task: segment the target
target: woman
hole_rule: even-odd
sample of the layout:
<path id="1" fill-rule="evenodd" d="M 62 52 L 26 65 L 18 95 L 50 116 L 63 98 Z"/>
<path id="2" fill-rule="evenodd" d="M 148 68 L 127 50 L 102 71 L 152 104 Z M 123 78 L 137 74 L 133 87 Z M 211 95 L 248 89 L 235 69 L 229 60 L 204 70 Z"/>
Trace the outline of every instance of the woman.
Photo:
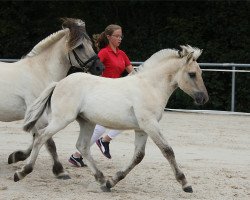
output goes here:
<path id="1" fill-rule="evenodd" d="M 103 64 L 105 65 L 105 69 L 102 74 L 102 77 L 113 78 L 120 78 L 125 69 L 129 73 L 133 72 L 133 68 L 129 59 L 125 52 L 118 48 L 120 45 L 123 37 L 122 33 L 122 29 L 119 25 L 111 24 L 105 28 L 104 32 L 97 36 L 95 44 L 96 48 L 101 51 L 99 51 L 98 56 Z M 121 132 L 118 130 L 109 130 L 108 134 L 100 138 L 101 134 L 102 136 L 106 130 L 106 128 L 100 125 L 96 125 L 91 140 L 91 145 L 96 143 L 105 157 L 111 159 L 109 148 L 109 144 L 112 139 L 117 136 Z M 81 167 L 85 166 L 84 162 L 83 164 L 81 153 L 76 152 L 69 157 L 69 162 L 76 166 Z"/>

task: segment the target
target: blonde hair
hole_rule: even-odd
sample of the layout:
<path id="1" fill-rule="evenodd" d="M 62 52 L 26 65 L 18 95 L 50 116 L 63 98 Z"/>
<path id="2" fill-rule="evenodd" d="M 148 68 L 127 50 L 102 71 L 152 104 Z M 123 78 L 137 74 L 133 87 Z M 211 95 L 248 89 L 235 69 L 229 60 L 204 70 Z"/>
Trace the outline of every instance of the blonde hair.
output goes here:
<path id="1" fill-rule="evenodd" d="M 119 29 L 122 29 L 121 26 L 115 24 L 111 24 L 107 26 L 103 32 L 99 34 L 95 34 L 94 33 L 93 38 L 95 45 L 96 49 L 97 47 L 97 51 L 98 51 L 103 48 L 107 46 L 109 43 L 108 38 L 107 40 L 107 35 L 111 35 L 110 36 L 114 33 L 113 32 Z"/>

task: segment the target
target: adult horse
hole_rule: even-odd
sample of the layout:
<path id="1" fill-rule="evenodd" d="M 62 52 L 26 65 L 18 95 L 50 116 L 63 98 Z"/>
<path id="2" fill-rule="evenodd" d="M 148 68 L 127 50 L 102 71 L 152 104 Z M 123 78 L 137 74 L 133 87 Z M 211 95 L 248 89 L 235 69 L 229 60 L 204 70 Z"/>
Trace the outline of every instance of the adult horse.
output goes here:
<path id="1" fill-rule="evenodd" d="M 51 82 L 58 81 L 64 78 L 72 65 L 82 69 L 85 72 L 89 72 L 96 75 L 100 75 L 104 67 L 98 58 L 92 47 L 92 43 L 86 31 L 85 24 L 82 20 L 79 19 L 65 18 L 62 25 L 63 29 L 52 34 L 40 42 L 22 59 L 14 63 L 6 63 L 0 62 L 0 91 L 1 95 L 0 108 L 0 120 L 6 122 L 24 119 L 26 109 Z M 62 166 L 58 159 L 54 142 L 52 138 L 46 142 L 47 148 L 51 154 L 54 162 L 53 173 L 58 177 L 66 177 Z M 9 156 L 8 163 L 13 163 L 21 160 L 25 160 L 30 154 L 33 143 L 26 151 L 16 151 Z M 33 137 L 37 132 L 38 125 L 32 129 Z"/>
<path id="2" fill-rule="evenodd" d="M 104 191 L 109 190 L 113 187 L 122 179 L 143 159 L 145 152 L 145 146 L 148 135 L 158 147 L 169 162 L 176 178 L 185 192 L 192 192 L 192 188 L 188 183 L 183 173 L 179 168 L 175 158 L 174 152 L 162 135 L 159 125 L 159 121 L 162 117 L 163 110 L 169 98 L 176 88 L 180 88 L 194 99 L 197 104 L 205 104 L 208 100 L 208 94 L 201 75 L 201 70 L 196 60 L 201 55 L 201 50 L 188 46 L 181 46 L 182 50 L 180 51 L 169 49 L 162 50 L 154 54 L 139 67 L 139 71 L 134 75 L 119 79 L 110 79 L 99 77 L 91 76 L 87 74 L 76 74 L 66 78 L 57 83 L 52 83 L 35 101 L 27 110 L 24 123 L 24 130 L 29 131 L 35 124 L 46 108 L 48 102 L 51 114 L 50 121 L 35 140 L 31 155 L 30 161 L 19 171 L 14 174 L 14 181 L 18 181 L 23 178 L 32 171 L 40 149 L 44 143 L 56 133 L 65 127 L 76 119 L 80 125 L 80 132 L 76 146 L 79 151 L 82 155 L 85 161 Z M 99 124 L 114 129 L 135 129 L 135 148 L 134 155 L 131 162 L 123 170 L 119 171 L 110 179 L 106 179 L 102 172 L 97 168 L 90 154 L 90 140 L 95 124 Z"/>

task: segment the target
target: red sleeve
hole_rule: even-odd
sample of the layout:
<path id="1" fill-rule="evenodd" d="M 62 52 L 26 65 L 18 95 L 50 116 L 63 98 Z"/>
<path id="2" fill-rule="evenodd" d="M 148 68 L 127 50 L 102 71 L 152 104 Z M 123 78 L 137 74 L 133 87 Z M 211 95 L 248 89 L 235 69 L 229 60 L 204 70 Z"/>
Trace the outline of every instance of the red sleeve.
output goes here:
<path id="1" fill-rule="evenodd" d="M 131 62 L 128 57 L 124 51 L 122 51 L 123 53 L 123 58 L 125 62 L 125 66 L 127 67 L 127 66 L 131 65 Z"/>

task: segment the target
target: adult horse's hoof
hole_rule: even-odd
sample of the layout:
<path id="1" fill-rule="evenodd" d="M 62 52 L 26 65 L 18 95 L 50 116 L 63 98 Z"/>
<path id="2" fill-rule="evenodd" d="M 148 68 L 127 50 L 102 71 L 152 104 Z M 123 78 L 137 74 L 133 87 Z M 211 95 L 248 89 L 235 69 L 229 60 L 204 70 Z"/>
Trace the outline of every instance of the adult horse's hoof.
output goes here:
<path id="1" fill-rule="evenodd" d="M 111 189 L 105 186 L 102 186 L 100 187 L 103 192 L 111 192 Z"/>
<path id="2" fill-rule="evenodd" d="M 188 193 L 193 193 L 193 190 L 191 186 L 186 186 L 188 187 L 183 188 L 184 191 Z"/>
<path id="3" fill-rule="evenodd" d="M 8 160 L 8 164 L 16 163 L 16 162 L 25 160 L 27 158 L 27 154 L 26 156 L 22 151 L 15 151 L 17 152 L 13 152 L 13 153 L 9 155 Z"/>
<path id="4" fill-rule="evenodd" d="M 14 176 L 14 181 L 16 182 L 20 180 L 20 179 L 17 173 L 15 173 Z"/>
<path id="5" fill-rule="evenodd" d="M 13 153 L 9 155 L 8 160 L 8 164 L 10 164 L 14 163 Z"/>
<path id="6" fill-rule="evenodd" d="M 61 175 L 56 177 L 58 178 L 56 179 L 67 180 L 72 178 L 68 175 Z"/>

